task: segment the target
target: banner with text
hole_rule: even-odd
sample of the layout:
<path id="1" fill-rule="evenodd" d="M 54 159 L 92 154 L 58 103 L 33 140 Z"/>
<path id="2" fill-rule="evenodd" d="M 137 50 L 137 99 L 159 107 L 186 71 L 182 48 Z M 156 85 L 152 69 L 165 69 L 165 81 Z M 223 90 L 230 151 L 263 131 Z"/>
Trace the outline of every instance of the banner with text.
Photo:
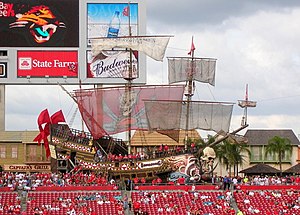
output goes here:
<path id="1" fill-rule="evenodd" d="M 130 66 L 130 51 L 104 51 L 100 52 L 97 56 L 93 57 L 91 51 L 87 51 L 87 77 L 90 78 L 129 78 Z M 131 58 L 132 60 L 131 69 L 131 77 L 136 78 L 138 77 L 138 52 L 133 50 Z"/>
<path id="2" fill-rule="evenodd" d="M 20 77 L 53 77 L 78 77 L 78 51 L 45 51 L 39 50 L 41 51 L 17 51 L 17 76 Z"/>
<path id="3" fill-rule="evenodd" d="M 10 165 L 5 165 L 3 166 L 4 171 L 17 172 L 47 172 L 51 170 L 51 169 L 50 165 L 33 165 L 14 164 Z"/>

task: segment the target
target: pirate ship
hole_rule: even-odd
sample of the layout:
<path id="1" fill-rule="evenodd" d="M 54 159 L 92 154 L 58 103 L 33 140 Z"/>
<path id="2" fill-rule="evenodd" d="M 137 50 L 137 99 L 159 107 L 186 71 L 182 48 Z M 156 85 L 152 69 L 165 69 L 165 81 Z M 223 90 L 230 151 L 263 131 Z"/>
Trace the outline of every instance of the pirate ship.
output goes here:
<path id="1" fill-rule="evenodd" d="M 50 148 L 52 160 L 54 170 L 63 171 L 92 171 L 99 172 L 115 179 L 132 179 L 136 177 L 150 179 L 163 176 L 167 176 L 171 180 L 176 180 L 179 176 L 188 179 L 192 176 L 195 181 L 210 177 L 214 168 L 213 163 L 215 156 L 212 146 L 237 133 L 248 126 L 245 120 L 239 129 L 229 133 L 230 122 L 234 103 L 225 102 L 193 101 L 192 97 L 195 89 L 195 81 L 214 85 L 215 77 L 216 59 L 208 58 L 197 58 L 193 56 L 195 48 L 193 43 L 188 57 L 168 57 L 169 85 L 138 86 L 131 83 L 134 81 L 132 58 L 133 49 L 144 52 L 154 59 L 162 60 L 169 37 L 135 37 L 101 38 L 92 40 L 93 55 L 97 56 L 105 50 L 118 47 L 125 47 L 130 50 L 130 59 L 126 65 L 120 65 L 116 72 L 120 72 L 127 81 L 126 86 L 114 87 L 104 87 L 88 89 L 79 89 L 69 94 L 77 104 L 84 122 L 89 131 L 87 132 L 71 128 L 66 124 L 52 123 L 50 127 Z M 166 150 L 156 149 L 149 151 L 132 151 L 131 144 L 131 130 L 147 132 L 156 132 L 167 136 L 178 142 L 184 133 L 184 146 L 173 147 Z M 204 149 L 195 150 L 188 144 L 190 132 L 196 129 L 212 130 L 216 132 L 216 141 L 210 144 Z M 127 131 L 128 137 L 127 141 L 114 138 L 113 134 Z M 186 84 L 177 84 L 184 81 Z M 164 143 L 158 142 L 158 146 Z"/>
<path id="2" fill-rule="evenodd" d="M 134 81 L 138 75 L 138 52 L 142 52 L 155 60 L 162 61 L 169 41 L 170 36 L 132 36 L 130 22 L 130 5 L 128 5 L 125 15 L 128 19 L 129 36 L 117 36 L 119 25 L 115 29 L 111 25 L 108 30 L 116 30 L 113 35 L 108 33 L 107 37 L 97 38 L 89 40 L 92 48 L 90 66 L 91 75 L 98 77 L 123 77 L 126 81 L 126 86 L 110 87 L 103 87 L 88 89 L 79 88 L 73 92 L 68 92 L 63 88 L 73 99 L 77 105 L 84 123 L 88 131 L 74 129 L 65 124 L 60 123 L 65 121 L 63 117 L 54 117 L 45 121 L 46 125 L 43 129 L 39 121 L 40 133 L 35 140 L 39 142 L 44 141 L 45 148 L 51 156 L 53 170 L 64 171 L 96 171 L 116 179 L 132 178 L 136 177 L 150 179 L 163 175 L 167 175 L 174 179 L 178 177 L 190 178 L 192 176 L 199 181 L 204 175 L 209 176 L 213 170 L 214 151 L 208 147 L 217 144 L 228 137 L 234 135 L 246 127 L 248 123 L 243 123 L 241 127 L 229 134 L 229 129 L 233 107 L 233 103 L 224 102 L 194 101 L 192 99 L 195 88 L 195 81 L 214 85 L 215 77 L 216 59 L 210 58 L 197 58 L 193 56 L 195 48 L 193 43 L 188 57 L 168 57 L 169 85 L 149 85 L 137 86 Z M 163 142 L 157 142 L 161 149 L 153 148 L 147 151 L 142 148 L 132 150 L 132 131 L 152 132 L 156 132 L 183 144 L 166 149 L 162 147 Z M 217 141 L 212 143 L 205 149 L 194 150 L 189 144 L 191 132 L 197 129 L 211 130 L 223 135 L 216 136 Z M 109 68 L 104 68 L 99 72 L 96 63 L 109 58 L 110 54 L 119 52 L 125 60 L 117 63 L 112 60 Z M 114 134 L 126 132 L 128 136 L 126 141 L 114 138 Z M 50 135 L 50 141 L 48 146 L 47 135 Z"/>

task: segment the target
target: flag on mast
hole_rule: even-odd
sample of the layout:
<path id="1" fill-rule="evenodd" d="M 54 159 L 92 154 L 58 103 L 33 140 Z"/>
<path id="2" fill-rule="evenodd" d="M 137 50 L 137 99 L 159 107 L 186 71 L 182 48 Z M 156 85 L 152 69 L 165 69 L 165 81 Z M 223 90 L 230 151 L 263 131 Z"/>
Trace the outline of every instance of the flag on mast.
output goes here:
<path id="1" fill-rule="evenodd" d="M 124 8 L 122 13 L 124 17 L 125 16 L 129 16 L 129 6 L 128 6 Z"/>
<path id="2" fill-rule="evenodd" d="M 192 55 L 194 52 L 195 48 L 193 40 L 193 36 L 192 38 L 192 42 L 190 52 L 188 52 L 188 55 Z"/>
<path id="3" fill-rule="evenodd" d="M 248 84 L 246 84 L 246 91 L 245 100 L 248 101 Z"/>

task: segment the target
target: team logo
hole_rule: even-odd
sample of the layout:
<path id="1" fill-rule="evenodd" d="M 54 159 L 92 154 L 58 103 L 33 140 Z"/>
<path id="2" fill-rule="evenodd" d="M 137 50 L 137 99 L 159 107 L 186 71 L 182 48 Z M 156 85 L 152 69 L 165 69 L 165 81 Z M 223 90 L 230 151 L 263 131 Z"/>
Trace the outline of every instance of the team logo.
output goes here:
<path id="1" fill-rule="evenodd" d="M 70 62 L 68 66 L 69 71 L 74 72 L 76 72 L 77 66 L 78 65 L 74 62 Z"/>
<path id="2" fill-rule="evenodd" d="M 35 6 L 33 7 L 28 11 L 23 14 L 16 14 L 16 16 L 17 20 L 14 22 L 10 24 L 10 28 L 28 28 L 29 31 L 33 38 L 36 43 L 40 44 L 50 41 L 53 36 L 56 33 L 62 28 L 66 28 L 65 23 L 57 19 L 57 18 L 52 12 L 49 7 L 44 5 L 39 5 L 41 6 Z"/>
<path id="3" fill-rule="evenodd" d="M 26 57 L 22 57 L 20 58 L 19 59 L 18 64 L 18 68 L 21 70 L 31 70 L 32 68 L 32 58 Z"/>

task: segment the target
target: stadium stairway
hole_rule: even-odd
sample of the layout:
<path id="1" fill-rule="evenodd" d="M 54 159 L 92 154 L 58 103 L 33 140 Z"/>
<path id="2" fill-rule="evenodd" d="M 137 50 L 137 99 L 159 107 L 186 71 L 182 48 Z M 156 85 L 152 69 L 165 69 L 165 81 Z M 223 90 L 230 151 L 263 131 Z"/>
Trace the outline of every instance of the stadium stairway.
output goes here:
<path id="1" fill-rule="evenodd" d="M 18 190 L 17 189 L 17 194 L 20 199 L 21 211 L 26 211 L 27 209 L 27 198 L 28 194 L 27 191 L 26 191 L 22 189 Z"/>
<path id="2" fill-rule="evenodd" d="M 230 202 L 230 206 L 236 211 L 236 213 L 239 211 L 236 200 L 234 194 L 234 190 L 231 190 L 232 197 Z"/>
<path id="3" fill-rule="evenodd" d="M 129 201 L 131 201 L 131 191 L 129 191 L 125 189 L 121 190 L 121 192 L 122 197 L 124 197 L 126 194 L 128 197 Z M 124 215 L 134 215 L 133 211 L 130 211 L 129 208 L 125 210 L 124 211 Z"/>

